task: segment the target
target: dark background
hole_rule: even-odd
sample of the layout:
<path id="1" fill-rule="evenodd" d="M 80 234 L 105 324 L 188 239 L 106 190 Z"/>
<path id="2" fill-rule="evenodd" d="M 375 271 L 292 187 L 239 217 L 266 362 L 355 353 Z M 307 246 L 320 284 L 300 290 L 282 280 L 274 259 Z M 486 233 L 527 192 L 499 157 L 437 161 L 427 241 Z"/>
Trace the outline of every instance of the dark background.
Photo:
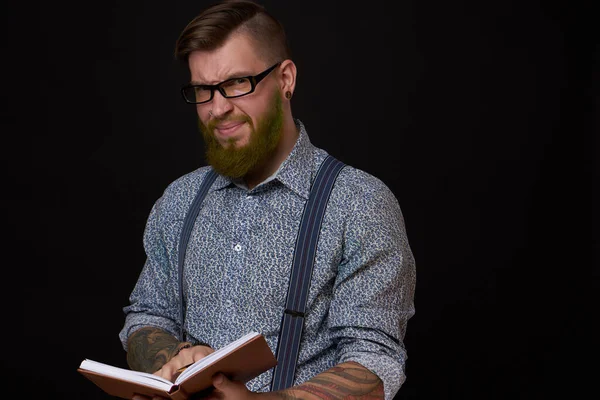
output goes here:
<path id="1" fill-rule="evenodd" d="M 597 249 L 590 260 L 589 245 L 599 248 L 592 231 L 590 187 L 598 189 L 598 168 L 587 170 L 597 150 L 598 104 L 598 40 L 591 30 L 594 13 L 569 4 L 531 1 L 374 1 L 370 2 L 273 1 L 264 2 L 287 27 L 298 71 L 298 84 L 293 103 L 294 115 L 304 121 L 312 141 L 342 160 L 382 178 L 399 198 L 417 265 L 416 316 L 409 322 L 406 343 L 408 351 L 407 379 L 397 399 L 441 399 L 570 398 L 597 377 L 582 361 L 595 362 L 585 338 L 598 314 L 589 289 L 598 285 Z M 2 1 L 1 94 L 3 247 L 2 371 L 3 392 L 27 394 L 28 398 L 105 399 L 106 395 L 75 371 L 84 357 L 125 367 L 125 354 L 117 337 L 124 321 L 122 311 L 144 261 L 142 233 L 150 208 L 170 181 L 204 164 L 201 137 L 197 130 L 195 110 L 182 102 L 178 89 L 188 79 L 187 70 L 173 60 L 173 45 L 182 27 L 206 5 L 206 1 L 154 2 L 131 1 L 77 2 Z"/>

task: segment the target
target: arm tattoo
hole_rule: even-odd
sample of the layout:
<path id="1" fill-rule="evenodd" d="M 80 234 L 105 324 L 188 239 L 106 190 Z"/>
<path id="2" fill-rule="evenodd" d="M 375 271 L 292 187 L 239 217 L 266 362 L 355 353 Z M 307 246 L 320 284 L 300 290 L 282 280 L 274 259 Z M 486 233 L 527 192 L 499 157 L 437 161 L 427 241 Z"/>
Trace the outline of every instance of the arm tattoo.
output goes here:
<path id="1" fill-rule="evenodd" d="M 318 400 L 335 400 L 346 399 L 367 400 L 384 399 L 383 383 L 377 376 L 357 363 L 353 362 L 347 362 L 334 367 L 314 377 L 308 381 L 300 385 L 276 393 L 278 399 L 285 400 L 303 399 Z"/>
<path id="2" fill-rule="evenodd" d="M 134 332 L 129 338 L 128 343 L 127 361 L 130 369 L 146 372 L 153 373 L 158 370 L 175 355 L 178 349 L 179 342 L 175 337 L 161 329 L 152 327 L 145 327 Z"/>

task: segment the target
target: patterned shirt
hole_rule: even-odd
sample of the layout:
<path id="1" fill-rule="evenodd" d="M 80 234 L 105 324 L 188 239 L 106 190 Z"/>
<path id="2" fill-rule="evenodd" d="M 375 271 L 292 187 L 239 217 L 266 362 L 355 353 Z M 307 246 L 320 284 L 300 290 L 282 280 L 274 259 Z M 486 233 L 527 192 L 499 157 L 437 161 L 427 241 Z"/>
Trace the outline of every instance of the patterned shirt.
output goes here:
<path id="1" fill-rule="evenodd" d="M 338 175 L 323 218 L 307 302 L 305 320 L 294 384 L 299 384 L 341 362 L 356 361 L 376 374 L 383 381 L 386 400 L 392 399 L 405 379 L 404 369 L 407 356 L 403 342 L 407 323 L 414 313 L 415 263 L 407 238 L 402 214 L 397 199 L 381 180 L 348 164 Z M 215 350 L 253 330 L 263 334 L 275 355 L 286 297 L 296 239 L 304 206 L 308 199 L 311 183 L 327 152 L 312 145 L 302 121 L 296 120 L 300 133 L 293 150 L 271 178 L 250 190 L 240 183 L 221 176 L 217 177 L 204 200 L 189 240 L 184 266 L 185 330 L 190 341 L 209 343 Z M 150 325 L 179 336 L 178 258 L 178 242 L 185 215 L 209 167 L 204 166 L 177 179 L 168 186 L 151 210 L 144 233 L 144 246 L 147 259 L 130 297 L 130 304 L 124 308 L 125 322 L 119 336 L 126 351 L 128 336 L 137 329 Z M 272 369 L 247 383 L 251 391 L 269 391 Z"/>

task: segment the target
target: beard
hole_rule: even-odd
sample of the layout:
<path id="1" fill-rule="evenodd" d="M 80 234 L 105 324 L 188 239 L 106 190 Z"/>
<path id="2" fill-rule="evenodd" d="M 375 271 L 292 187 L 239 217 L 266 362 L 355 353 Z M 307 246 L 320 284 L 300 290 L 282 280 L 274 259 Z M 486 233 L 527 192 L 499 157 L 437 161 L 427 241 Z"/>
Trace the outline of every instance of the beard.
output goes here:
<path id="1" fill-rule="evenodd" d="M 251 131 L 247 145 L 238 148 L 235 144 L 235 139 L 230 139 L 227 146 L 222 146 L 217 140 L 214 134 L 214 126 L 222 121 L 212 121 L 206 126 L 199 119 L 199 126 L 204 139 L 206 161 L 221 175 L 234 179 L 241 178 L 261 165 L 273 155 L 281 139 L 283 128 L 283 109 L 281 97 L 275 92 L 270 100 L 269 111 L 257 121 L 257 127 L 253 126 L 252 120 L 247 116 L 227 119 L 249 123 Z"/>

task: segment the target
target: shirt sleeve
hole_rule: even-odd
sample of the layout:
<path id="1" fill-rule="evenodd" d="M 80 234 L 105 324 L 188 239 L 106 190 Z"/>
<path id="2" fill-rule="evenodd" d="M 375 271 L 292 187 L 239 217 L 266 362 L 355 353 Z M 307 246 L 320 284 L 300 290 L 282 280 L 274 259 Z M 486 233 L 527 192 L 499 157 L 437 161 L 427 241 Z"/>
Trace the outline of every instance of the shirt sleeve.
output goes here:
<path id="1" fill-rule="evenodd" d="M 407 238 L 404 221 L 398 201 L 388 187 L 376 178 L 370 177 L 365 184 L 357 185 L 354 189 L 354 207 L 346 229 L 344 243 L 344 255 L 338 270 L 328 321 L 330 332 L 337 343 L 338 362 L 356 361 L 376 374 L 383 381 L 386 400 L 391 400 L 405 381 L 405 364 L 407 356 L 403 341 L 405 335 L 407 322 L 415 312 L 413 301 L 415 286 L 415 262 Z"/>
<path id="2" fill-rule="evenodd" d="M 127 339 L 136 330 L 146 326 L 154 326 L 162 329 L 178 337 L 179 333 L 179 307 L 177 281 L 177 267 L 170 260 L 168 248 L 171 248 L 173 239 L 169 229 L 165 229 L 165 224 L 161 209 L 163 197 L 155 203 L 150 213 L 145 227 L 143 244 L 146 255 L 146 261 L 129 298 L 129 305 L 123 308 L 125 316 L 125 323 L 119 335 L 123 347 L 127 352 Z"/>

